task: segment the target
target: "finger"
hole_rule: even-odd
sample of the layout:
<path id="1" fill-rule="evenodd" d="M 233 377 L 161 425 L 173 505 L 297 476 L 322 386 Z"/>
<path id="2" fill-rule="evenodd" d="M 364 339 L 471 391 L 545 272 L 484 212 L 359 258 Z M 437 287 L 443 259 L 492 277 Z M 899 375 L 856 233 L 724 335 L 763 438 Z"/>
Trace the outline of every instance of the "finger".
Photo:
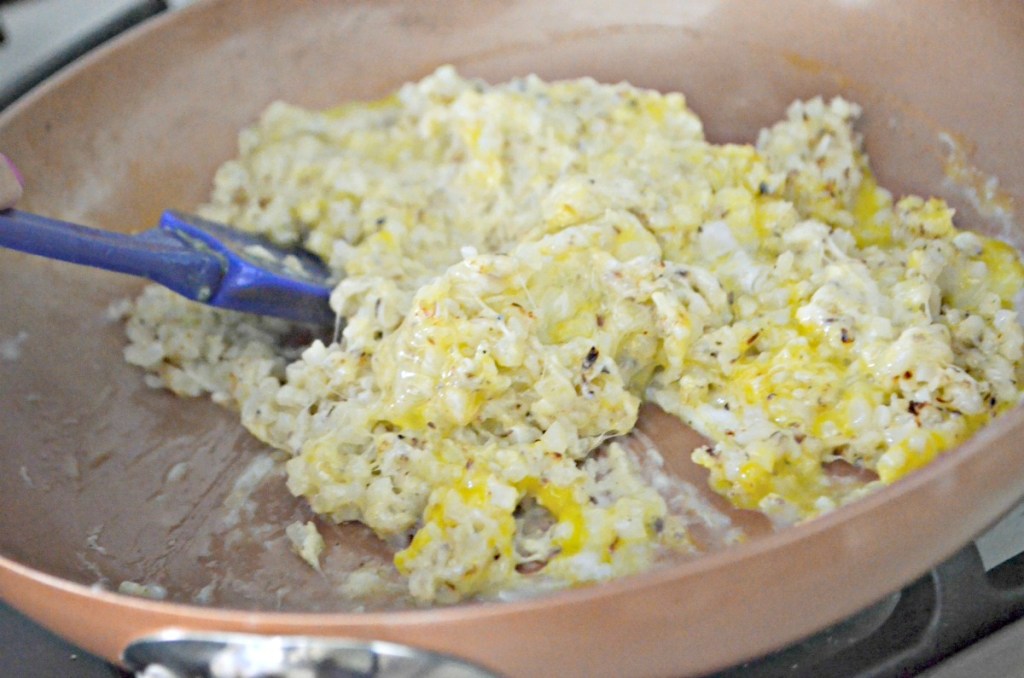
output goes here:
<path id="1" fill-rule="evenodd" d="M 7 209 L 14 206 L 20 198 L 22 194 L 23 180 L 21 174 L 11 160 L 4 155 L 0 153 L 0 209 Z"/>

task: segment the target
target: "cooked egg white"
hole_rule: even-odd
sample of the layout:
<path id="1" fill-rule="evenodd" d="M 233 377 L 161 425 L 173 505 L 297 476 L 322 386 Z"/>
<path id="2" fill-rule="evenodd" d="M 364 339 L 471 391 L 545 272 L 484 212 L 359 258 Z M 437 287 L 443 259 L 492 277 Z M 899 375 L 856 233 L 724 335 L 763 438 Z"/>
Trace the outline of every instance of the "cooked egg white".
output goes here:
<path id="1" fill-rule="evenodd" d="M 221 167 L 205 216 L 308 248 L 330 262 L 341 279 L 330 302 L 346 324 L 335 342 L 312 341 L 298 358 L 279 348 L 291 329 L 281 323 L 201 307 L 150 287 L 129 314 L 127 359 L 150 370 L 150 381 L 187 396 L 205 392 L 239 411 L 247 429 L 287 454 L 288 487 L 329 520 L 362 522 L 396 546 L 395 565 L 424 603 L 602 580 L 647 568 L 665 553 L 694 550 L 683 519 L 672 512 L 619 437 L 633 429 L 641 402 L 654 402 L 715 441 L 693 457 L 710 471 L 711 486 L 739 507 L 762 511 L 781 525 L 813 518 L 926 464 L 1020 400 L 1023 336 L 1012 302 L 1024 283 L 1024 267 L 1010 246 L 954 227 L 951 210 L 939 199 L 895 198 L 875 182 L 854 125 L 860 109 L 844 100 L 798 102 L 753 145 L 710 144 L 682 96 L 581 80 L 547 83 L 533 76 L 494 86 L 463 78 L 447 67 L 381 101 L 316 113 L 278 102 L 240 136 L 240 156 Z M 860 476 L 833 472 L 838 463 L 856 468 Z"/>

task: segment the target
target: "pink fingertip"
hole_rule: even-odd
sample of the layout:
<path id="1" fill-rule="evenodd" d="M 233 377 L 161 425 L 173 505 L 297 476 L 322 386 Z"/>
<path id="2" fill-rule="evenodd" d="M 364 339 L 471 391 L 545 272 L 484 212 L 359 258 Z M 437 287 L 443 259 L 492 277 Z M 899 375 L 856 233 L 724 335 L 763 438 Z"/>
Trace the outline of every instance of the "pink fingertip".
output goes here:
<path id="1" fill-rule="evenodd" d="M 18 168 L 11 159 L 4 154 L 0 153 L 0 157 L 9 166 L 18 182 L 24 188 L 24 180 L 23 176 Z"/>

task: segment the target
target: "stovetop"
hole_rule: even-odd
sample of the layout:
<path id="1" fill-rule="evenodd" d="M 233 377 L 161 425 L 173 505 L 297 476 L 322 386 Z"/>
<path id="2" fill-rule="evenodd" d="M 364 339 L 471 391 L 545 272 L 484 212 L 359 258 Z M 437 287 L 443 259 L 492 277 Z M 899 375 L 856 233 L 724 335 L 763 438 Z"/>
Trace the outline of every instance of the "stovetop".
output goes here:
<path id="1" fill-rule="evenodd" d="M 876 678 L 919 675 L 926 678 L 997 677 L 1024 675 L 1024 507 L 1022 503 L 995 527 L 917 581 L 854 616 L 784 650 L 716 674 L 715 678 L 821 677 L 838 678 Z M 0 110 L 37 82 L 119 32 L 158 13 L 175 9 L 193 0 L 22 0 L 0 3 Z M 0 676 L 70 676 L 76 678 L 124 678 L 127 674 L 60 639 L 0 602 Z"/>

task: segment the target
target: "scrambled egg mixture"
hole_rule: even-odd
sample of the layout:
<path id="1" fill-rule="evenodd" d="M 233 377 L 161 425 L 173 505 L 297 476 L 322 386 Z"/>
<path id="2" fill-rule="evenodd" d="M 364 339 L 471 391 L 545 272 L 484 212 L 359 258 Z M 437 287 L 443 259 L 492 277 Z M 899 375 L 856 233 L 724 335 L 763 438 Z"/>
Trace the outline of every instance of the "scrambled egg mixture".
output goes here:
<path id="1" fill-rule="evenodd" d="M 151 286 L 129 312 L 127 359 L 148 369 L 150 383 L 186 395 L 207 394 L 238 411 L 250 432 L 286 453 L 290 490 L 332 521 L 361 521 L 396 546 L 395 564 L 420 602 L 448 602 L 531 585 L 565 586 L 639 571 L 666 552 L 694 550 L 685 518 L 673 512 L 620 437 L 633 429 L 641 402 L 655 403 L 715 441 L 692 458 L 710 471 L 711 486 L 738 507 L 764 512 L 780 525 L 812 518 L 922 466 L 1019 401 L 1023 337 L 1012 302 L 1024 283 L 1024 268 L 1009 245 L 954 228 L 951 210 L 940 199 L 895 198 L 875 182 L 853 125 L 860 109 L 842 99 L 795 102 L 781 122 L 759 134 L 756 145 L 710 144 L 682 96 L 581 80 L 547 83 L 533 76 L 492 87 L 443 69 L 381 101 L 315 112 L 276 102 L 240 139 L 240 157 L 222 166 L 204 216 L 308 248 L 328 261 L 340 279 L 331 301 L 345 328 L 333 342 L 312 341 L 299 355 L 286 347 L 291 329 L 285 323 L 202 307 Z M 833 470 L 843 463 L 877 479 L 869 482 Z"/>

